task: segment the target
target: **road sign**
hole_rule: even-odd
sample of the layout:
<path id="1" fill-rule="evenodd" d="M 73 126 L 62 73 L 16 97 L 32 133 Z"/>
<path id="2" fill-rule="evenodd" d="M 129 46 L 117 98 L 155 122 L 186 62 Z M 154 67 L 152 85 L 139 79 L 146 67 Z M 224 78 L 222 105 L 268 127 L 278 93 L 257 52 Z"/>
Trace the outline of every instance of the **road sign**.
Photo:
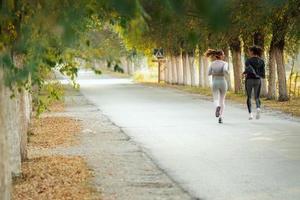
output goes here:
<path id="1" fill-rule="evenodd" d="M 154 56 L 159 59 L 164 57 L 164 52 L 162 48 L 155 48 L 153 52 Z"/>

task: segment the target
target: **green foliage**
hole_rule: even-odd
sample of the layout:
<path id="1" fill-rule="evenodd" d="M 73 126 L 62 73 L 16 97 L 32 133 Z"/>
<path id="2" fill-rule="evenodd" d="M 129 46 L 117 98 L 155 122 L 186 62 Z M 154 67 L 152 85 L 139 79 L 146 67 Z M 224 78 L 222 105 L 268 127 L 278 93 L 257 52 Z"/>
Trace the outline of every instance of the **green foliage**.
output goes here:
<path id="1" fill-rule="evenodd" d="M 221 48 L 227 48 L 230 41 L 242 38 L 245 46 L 253 43 L 253 34 L 258 32 L 262 34 L 267 44 L 273 39 L 284 41 L 287 52 L 292 55 L 298 53 L 300 40 L 300 27 L 299 0 L 158 0 L 80 0 L 76 1 L 64 0 L 39 1 L 33 0 L 5 0 L 0 2 L 0 64 L 5 70 L 6 84 L 13 89 L 25 88 L 31 91 L 33 86 L 39 88 L 36 92 L 40 92 L 50 71 L 57 68 L 62 73 L 70 77 L 75 87 L 80 87 L 74 82 L 80 65 L 78 59 L 84 60 L 97 74 L 102 73 L 92 65 L 94 60 L 104 60 L 113 65 L 120 63 L 120 57 L 126 57 L 132 60 L 142 53 L 151 56 L 153 48 L 164 48 L 167 54 L 178 54 L 182 51 L 193 52 L 197 48 L 199 53 L 203 53 L 208 47 Z"/>
<path id="2" fill-rule="evenodd" d="M 43 85 L 40 90 L 40 94 L 37 97 L 33 103 L 34 103 L 34 107 L 36 108 L 36 115 L 38 116 L 42 113 L 46 111 L 48 111 L 48 106 L 55 102 L 60 101 L 62 101 L 62 99 L 64 95 L 64 89 L 62 85 L 60 83 L 56 82 L 48 83 L 48 82 L 44 84 Z"/>

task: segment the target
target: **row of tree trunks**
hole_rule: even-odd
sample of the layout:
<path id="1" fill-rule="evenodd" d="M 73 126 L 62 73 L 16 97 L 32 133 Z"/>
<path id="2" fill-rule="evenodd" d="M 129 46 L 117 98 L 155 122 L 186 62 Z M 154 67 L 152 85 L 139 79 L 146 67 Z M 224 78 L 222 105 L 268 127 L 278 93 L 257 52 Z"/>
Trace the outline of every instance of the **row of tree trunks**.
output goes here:
<path id="1" fill-rule="evenodd" d="M 208 71 L 208 59 L 203 56 L 200 56 L 199 61 L 199 70 L 197 73 L 197 69 L 195 63 L 195 52 L 190 52 L 188 53 L 184 51 L 183 52 L 180 57 L 176 56 L 167 56 L 164 71 L 165 77 L 165 81 L 166 83 L 175 84 L 179 84 L 204 87 L 209 87 L 209 79 L 207 75 Z M 198 81 L 197 83 L 197 81 L 198 76 L 199 77 Z"/>

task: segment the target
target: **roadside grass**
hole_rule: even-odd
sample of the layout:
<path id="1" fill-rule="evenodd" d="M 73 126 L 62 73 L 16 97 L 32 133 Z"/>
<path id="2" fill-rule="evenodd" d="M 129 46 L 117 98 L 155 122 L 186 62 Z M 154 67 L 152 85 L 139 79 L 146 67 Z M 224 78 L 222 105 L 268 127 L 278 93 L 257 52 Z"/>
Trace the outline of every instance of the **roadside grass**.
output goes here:
<path id="1" fill-rule="evenodd" d="M 267 100 L 266 98 L 262 98 L 261 101 L 262 101 L 262 105 L 267 108 L 277 110 L 291 115 L 294 116 L 300 117 L 300 99 L 299 97 L 297 98 L 291 98 L 291 100 L 286 102 L 281 102 L 274 100 Z M 139 82 L 142 84 L 150 86 L 168 88 L 172 88 L 180 90 L 189 93 L 202 95 L 207 97 L 211 97 L 212 93 L 210 88 L 205 88 L 188 86 L 178 85 L 172 85 L 164 83 L 159 83 L 161 84 L 150 82 Z M 229 91 L 226 97 L 227 99 L 237 103 L 244 104 L 246 103 L 246 98 L 244 94 L 236 94 L 232 92 Z"/>
<path id="2" fill-rule="evenodd" d="M 112 70 L 105 67 L 101 67 L 103 68 L 100 68 L 100 72 L 101 70 L 102 74 L 111 75 L 118 78 L 130 78 L 131 76 L 125 73 L 116 72 Z"/>

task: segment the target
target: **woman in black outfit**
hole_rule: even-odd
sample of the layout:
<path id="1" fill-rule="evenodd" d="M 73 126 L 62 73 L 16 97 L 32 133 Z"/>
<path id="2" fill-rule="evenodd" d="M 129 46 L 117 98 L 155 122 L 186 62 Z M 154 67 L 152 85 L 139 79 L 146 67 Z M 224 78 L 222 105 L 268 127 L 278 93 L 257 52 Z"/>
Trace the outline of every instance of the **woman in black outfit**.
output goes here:
<path id="1" fill-rule="evenodd" d="M 252 120 L 253 118 L 251 103 L 252 90 L 254 90 L 254 94 L 256 105 L 257 110 L 256 115 L 256 119 L 260 119 L 260 106 L 261 104 L 260 99 L 261 83 L 261 79 L 266 77 L 265 76 L 265 65 L 264 61 L 261 57 L 262 53 L 263 52 L 261 48 L 257 46 L 253 46 L 249 48 L 249 54 L 250 58 L 247 59 L 245 63 L 245 69 L 244 74 L 246 77 L 245 87 L 247 96 L 247 104 L 249 115 L 249 120 Z"/>

